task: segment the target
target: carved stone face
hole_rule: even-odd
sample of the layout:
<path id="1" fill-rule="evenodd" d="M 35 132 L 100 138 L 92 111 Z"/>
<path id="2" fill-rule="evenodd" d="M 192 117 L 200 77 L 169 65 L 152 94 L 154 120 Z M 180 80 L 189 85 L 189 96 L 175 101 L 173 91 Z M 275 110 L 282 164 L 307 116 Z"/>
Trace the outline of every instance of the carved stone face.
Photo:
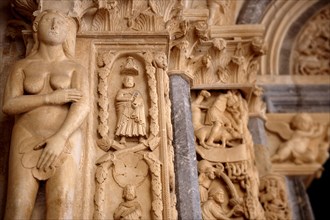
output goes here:
<path id="1" fill-rule="evenodd" d="M 135 195 L 135 188 L 131 186 L 127 186 L 125 189 L 124 193 L 125 199 L 129 201 L 134 200 L 136 196 Z"/>
<path id="2" fill-rule="evenodd" d="M 167 66 L 167 58 L 165 54 L 158 54 L 156 57 L 156 61 L 158 66 L 161 68 L 166 68 Z"/>
<path id="3" fill-rule="evenodd" d="M 205 67 L 209 68 L 211 64 L 211 58 L 208 56 L 203 57 L 203 60 L 202 60 Z"/>
<path id="4" fill-rule="evenodd" d="M 219 203 L 222 204 L 220 203 L 224 203 L 224 194 L 223 190 L 218 189 L 220 190 L 216 191 L 218 192 L 214 194 L 214 200 Z"/>
<path id="5" fill-rule="evenodd" d="M 124 79 L 124 85 L 126 88 L 130 88 L 134 87 L 134 78 L 131 76 L 126 76 Z"/>
<path id="6" fill-rule="evenodd" d="M 59 14 L 52 12 L 45 14 L 41 19 L 38 25 L 38 36 L 39 40 L 48 44 L 52 45 L 56 45 L 61 44 L 65 41 L 68 29 L 66 19 Z"/>

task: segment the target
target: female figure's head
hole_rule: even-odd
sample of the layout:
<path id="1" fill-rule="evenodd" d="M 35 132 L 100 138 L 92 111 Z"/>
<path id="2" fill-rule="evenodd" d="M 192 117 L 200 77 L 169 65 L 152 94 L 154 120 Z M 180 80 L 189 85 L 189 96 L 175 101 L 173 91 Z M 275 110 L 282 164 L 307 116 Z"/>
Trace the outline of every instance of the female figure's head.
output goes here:
<path id="1" fill-rule="evenodd" d="M 53 46 L 56 45 L 62 45 L 64 52 L 66 56 L 71 57 L 74 55 L 76 31 L 76 24 L 73 19 L 59 12 L 51 10 L 46 10 L 37 15 L 33 23 L 33 36 L 35 43 L 31 51 L 31 55 L 37 53 L 41 41 L 45 44 Z"/>
<path id="2" fill-rule="evenodd" d="M 39 21 L 35 21 L 33 25 L 33 30 L 37 33 L 38 39 L 41 42 L 54 46 L 54 45 L 63 44 L 67 36 L 68 28 L 68 24 L 65 17 L 62 15 L 58 13 L 51 11 L 50 12 L 42 13 L 42 16 Z"/>

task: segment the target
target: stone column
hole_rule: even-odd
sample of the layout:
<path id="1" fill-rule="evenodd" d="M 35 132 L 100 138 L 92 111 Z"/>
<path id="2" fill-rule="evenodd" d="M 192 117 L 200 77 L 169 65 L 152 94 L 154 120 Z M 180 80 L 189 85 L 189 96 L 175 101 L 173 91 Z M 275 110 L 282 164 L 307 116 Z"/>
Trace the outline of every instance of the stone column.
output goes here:
<path id="1" fill-rule="evenodd" d="M 288 194 L 290 204 L 292 212 L 292 220 L 314 220 L 314 217 L 312 209 L 310 203 L 302 178 L 298 176 L 291 176 L 286 178 L 287 182 Z"/>
<path id="2" fill-rule="evenodd" d="M 191 109 L 190 96 L 190 86 L 189 81 L 184 78 L 183 76 L 174 74 L 175 75 L 170 75 L 170 96 L 172 104 L 172 109 L 173 139 L 173 143 L 175 154 L 175 159 L 174 163 L 175 167 L 177 200 L 177 207 L 179 219 L 187 219 L 191 220 L 198 219 L 202 219 L 200 205 L 200 196 L 198 186 L 198 178 L 196 154 L 194 139 L 194 134 Z"/>
<path id="3" fill-rule="evenodd" d="M 259 175 L 260 176 L 262 176 L 266 174 L 271 172 L 271 163 L 268 146 L 267 142 L 267 138 L 264 123 L 264 119 L 261 118 L 257 116 L 253 116 L 249 118 L 249 120 L 248 127 L 253 139 L 255 156 L 256 158 L 256 164 L 258 169 Z"/>

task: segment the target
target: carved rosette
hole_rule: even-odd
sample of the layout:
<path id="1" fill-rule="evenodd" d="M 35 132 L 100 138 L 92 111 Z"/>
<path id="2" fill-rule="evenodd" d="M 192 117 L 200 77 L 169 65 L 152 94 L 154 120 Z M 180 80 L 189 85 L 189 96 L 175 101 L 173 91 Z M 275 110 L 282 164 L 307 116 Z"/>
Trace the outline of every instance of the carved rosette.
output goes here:
<path id="1" fill-rule="evenodd" d="M 293 50 L 291 58 L 291 73 L 297 75 L 313 76 L 318 75 L 330 75 L 330 63 L 329 59 L 330 55 L 330 44 L 329 46 L 330 38 L 330 30 L 329 26 L 330 18 L 330 6 L 328 5 L 321 10 L 310 19 L 301 30 L 297 37 Z"/>

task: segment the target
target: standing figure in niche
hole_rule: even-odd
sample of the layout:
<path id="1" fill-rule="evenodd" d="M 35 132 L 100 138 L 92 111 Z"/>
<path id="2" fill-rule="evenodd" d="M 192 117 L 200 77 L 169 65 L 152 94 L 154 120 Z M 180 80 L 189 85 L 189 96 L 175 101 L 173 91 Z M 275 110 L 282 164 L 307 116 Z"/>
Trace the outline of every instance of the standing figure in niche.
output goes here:
<path id="1" fill-rule="evenodd" d="M 123 197 L 125 201 L 125 202 L 120 203 L 120 204 L 114 213 L 114 219 L 117 220 L 137 220 L 142 218 L 142 209 L 140 203 L 137 201 L 135 201 L 136 197 L 135 185 L 127 185 L 124 189 L 123 193 Z"/>
<path id="2" fill-rule="evenodd" d="M 31 217 L 40 183 L 40 181 L 45 181 L 46 199 L 47 212 L 46 219 L 73 219 L 74 195 L 80 159 L 76 156 L 81 153 L 83 140 L 80 126 L 89 112 L 88 87 L 88 78 L 84 68 L 73 59 L 70 48 L 72 41 L 69 41 L 68 36 L 70 22 L 75 22 L 64 15 L 53 11 L 44 11 L 37 16 L 33 24 L 35 44 L 29 56 L 17 62 L 9 75 L 4 94 L 3 113 L 15 116 L 15 124 L 13 128 L 10 151 L 8 185 L 5 219 L 30 219 Z"/>
<path id="3" fill-rule="evenodd" d="M 143 98 L 140 92 L 134 88 L 135 85 L 133 76 L 125 76 L 123 80 L 123 88 L 119 90 L 116 96 L 116 106 L 118 118 L 116 130 L 116 136 L 120 137 L 120 143 L 125 145 L 126 141 L 126 137 L 139 137 L 139 141 L 140 143 L 144 141 L 146 137 L 146 120 L 144 102 Z"/>

